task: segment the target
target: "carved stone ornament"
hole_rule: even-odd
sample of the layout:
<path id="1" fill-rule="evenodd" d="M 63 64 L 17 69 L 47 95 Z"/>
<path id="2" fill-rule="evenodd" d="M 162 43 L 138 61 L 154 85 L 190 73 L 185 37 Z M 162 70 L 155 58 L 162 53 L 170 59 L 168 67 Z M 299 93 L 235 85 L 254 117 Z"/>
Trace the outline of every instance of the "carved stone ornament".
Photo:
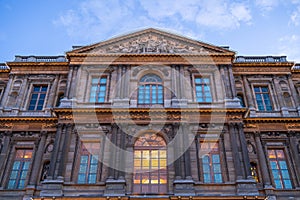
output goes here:
<path id="1" fill-rule="evenodd" d="M 13 124 L 10 122 L 0 122 L 0 128 L 3 129 L 8 129 L 12 128 Z"/>
<path id="2" fill-rule="evenodd" d="M 194 53 L 205 53 L 207 52 L 204 48 L 184 42 L 179 42 L 176 40 L 157 34 L 148 34 L 135 38 L 131 39 L 102 48 L 95 50 L 95 53 L 158 53 L 156 54 L 163 53 L 169 53 L 173 54 L 177 53 L 181 54 Z"/>

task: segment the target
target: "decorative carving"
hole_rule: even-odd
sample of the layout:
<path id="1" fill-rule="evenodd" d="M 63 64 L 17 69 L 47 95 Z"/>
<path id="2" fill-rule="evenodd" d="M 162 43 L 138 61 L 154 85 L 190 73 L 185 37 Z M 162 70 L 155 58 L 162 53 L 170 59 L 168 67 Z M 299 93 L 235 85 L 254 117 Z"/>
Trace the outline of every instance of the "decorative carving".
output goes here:
<path id="1" fill-rule="evenodd" d="M 259 127 L 255 124 L 245 124 L 245 127 L 248 128 L 256 128 Z"/>
<path id="2" fill-rule="evenodd" d="M 0 122 L 0 128 L 3 129 L 8 129 L 12 128 L 13 124 L 10 122 Z"/>
<path id="3" fill-rule="evenodd" d="M 44 123 L 42 126 L 43 129 L 47 129 L 56 128 L 56 123 L 52 122 L 46 122 L 48 123 Z"/>
<path id="4" fill-rule="evenodd" d="M 290 129 L 300 129 L 300 124 L 287 124 L 287 128 Z"/>
<path id="5" fill-rule="evenodd" d="M 248 140 L 247 143 L 247 148 L 249 153 L 253 153 L 256 154 L 255 146 Z"/>
<path id="6" fill-rule="evenodd" d="M 96 53 L 169 53 L 173 54 L 178 53 L 182 54 L 187 53 L 205 53 L 208 51 L 203 48 L 195 45 L 177 41 L 157 34 L 148 34 L 126 41 L 125 41 L 96 50 Z"/>
<path id="7" fill-rule="evenodd" d="M 73 115 L 69 113 L 64 113 L 60 115 L 60 119 L 67 120 L 72 120 L 73 119 Z"/>

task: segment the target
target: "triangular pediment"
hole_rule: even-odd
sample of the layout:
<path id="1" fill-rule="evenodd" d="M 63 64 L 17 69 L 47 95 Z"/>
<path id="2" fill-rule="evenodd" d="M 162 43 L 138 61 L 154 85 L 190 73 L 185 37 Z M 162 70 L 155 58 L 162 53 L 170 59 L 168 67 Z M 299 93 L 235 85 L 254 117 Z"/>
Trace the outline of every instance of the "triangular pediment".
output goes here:
<path id="1" fill-rule="evenodd" d="M 72 51 L 68 52 L 68 54 L 130 54 L 222 54 L 227 53 L 234 54 L 234 52 L 224 48 L 212 45 L 198 41 L 185 37 L 171 33 L 151 28 L 121 36 L 117 37 L 98 43 L 91 45 L 78 48 Z"/>

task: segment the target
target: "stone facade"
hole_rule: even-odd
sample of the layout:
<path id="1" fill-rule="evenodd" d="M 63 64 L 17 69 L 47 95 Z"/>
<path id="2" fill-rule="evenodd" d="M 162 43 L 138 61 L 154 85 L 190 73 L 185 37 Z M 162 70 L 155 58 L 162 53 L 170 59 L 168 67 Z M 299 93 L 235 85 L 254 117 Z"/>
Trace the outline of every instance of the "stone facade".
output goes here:
<path id="1" fill-rule="evenodd" d="M 300 65 L 287 61 L 285 57 L 268 56 L 236 57 L 234 52 L 225 47 L 215 46 L 154 29 L 147 29 L 88 46 L 77 47 L 63 56 L 16 56 L 15 61 L 0 64 L 0 199 L 71 199 L 172 199 L 300 199 Z M 138 165 L 155 167 L 155 162 L 160 163 L 157 170 L 160 178 L 154 177 L 154 170 L 146 173 L 148 178 L 136 179 Z M 148 151 L 151 155 L 138 164 L 136 153 Z M 159 159 L 152 157 L 153 152 L 165 152 L 167 156 L 163 158 L 161 153 Z M 215 145 L 207 151 L 205 147 L 206 143 Z M 149 143 L 138 144 L 142 138 Z M 206 164 L 206 158 L 212 159 Z M 97 157 L 97 162 L 90 161 Z M 92 174 L 93 165 L 96 171 Z M 91 144 L 97 146 L 87 148 Z"/>

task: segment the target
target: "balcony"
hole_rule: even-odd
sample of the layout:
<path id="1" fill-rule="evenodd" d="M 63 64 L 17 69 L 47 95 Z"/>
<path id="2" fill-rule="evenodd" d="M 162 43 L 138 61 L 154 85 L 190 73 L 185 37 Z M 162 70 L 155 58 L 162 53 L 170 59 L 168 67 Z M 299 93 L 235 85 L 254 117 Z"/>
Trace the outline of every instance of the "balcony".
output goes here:
<path id="1" fill-rule="evenodd" d="M 237 56 L 235 59 L 235 63 L 277 63 L 288 62 L 286 58 L 286 56 Z"/>
<path id="2" fill-rule="evenodd" d="M 67 58 L 66 60 L 65 56 L 61 55 L 57 56 L 21 56 L 17 55 L 16 57 L 15 55 L 15 59 L 14 62 L 67 62 Z"/>

